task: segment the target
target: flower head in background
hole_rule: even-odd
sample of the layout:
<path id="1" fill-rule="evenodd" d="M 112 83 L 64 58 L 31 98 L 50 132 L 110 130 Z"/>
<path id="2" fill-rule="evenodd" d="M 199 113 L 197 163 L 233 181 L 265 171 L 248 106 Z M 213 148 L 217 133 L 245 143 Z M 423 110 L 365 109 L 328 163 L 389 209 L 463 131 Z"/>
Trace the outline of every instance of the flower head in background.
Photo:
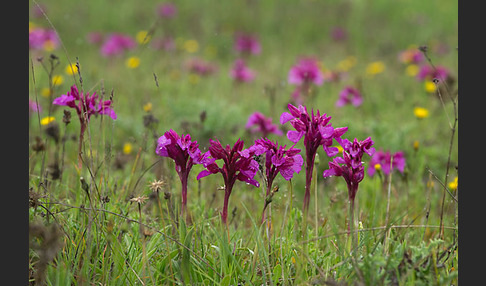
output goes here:
<path id="1" fill-rule="evenodd" d="M 432 67 L 428 65 L 422 65 L 419 70 L 416 76 L 417 80 L 423 81 L 426 80 L 431 81 L 434 79 L 436 79 L 440 81 L 445 81 L 449 78 L 450 74 L 449 70 L 446 68 L 442 66 L 436 66 L 435 69 Z"/>
<path id="2" fill-rule="evenodd" d="M 245 126 L 246 129 L 250 130 L 250 132 L 254 133 L 258 132 L 262 133 L 262 137 L 265 138 L 270 134 L 275 134 L 279 136 L 283 135 L 282 131 L 279 129 L 277 125 L 272 123 L 272 119 L 271 117 L 267 117 L 261 113 L 259 112 L 253 112 L 249 117 L 247 122 Z"/>
<path id="3" fill-rule="evenodd" d="M 405 64 L 412 64 L 416 65 L 420 64 L 425 60 L 425 56 L 423 54 L 417 47 L 413 46 L 409 48 L 400 52 L 398 56 L 399 61 Z"/>
<path id="4" fill-rule="evenodd" d="M 111 100 L 99 100 L 99 99 L 95 92 L 91 95 L 88 93 L 83 94 L 79 92 L 76 85 L 73 85 L 68 92 L 53 100 L 53 104 L 57 105 L 66 106 L 70 107 L 75 109 L 77 113 L 80 120 L 85 121 L 84 116 L 86 116 L 86 121 L 89 121 L 90 117 L 95 114 L 106 115 L 110 116 L 114 121 L 117 117 L 114 111 L 111 107 Z"/>
<path id="5" fill-rule="evenodd" d="M 415 107 L 414 110 L 414 114 L 418 119 L 422 119 L 428 117 L 429 115 L 429 110 L 425 108 L 421 107 Z"/>
<path id="6" fill-rule="evenodd" d="M 188 60 L 185 64 L 186 69 L 190 72 L 201 76 L 206 76 L 210 75 L 214 73 L 218 70 L 218 67 L 214 64 L 210 62 L 198 58 L 195 58 Z"/>
<path id="7" fill-rule="evenodd" d="M 162 3 L 157 6 L 156 10 L 159 17 L 164 18 L 174 18 L 177 13 L 177 8 L 174 3 L 167 2 L 166 3 Z"/>
<path id="8" fill-rule="evenodd" d="M 256 55 L 260 54 L 261 50 L 261 46 L 260 43 L 255 35 L 252 35 L 239 32 L 240 33 L 236 33 L 234 43 L 234 50 L 241 54 L 252 55 L 250 54 Z"/>
<path id="9" fill-rule="evenodd" d="M 365 74 L 369 77 L 373 77 L 378 74 L 383 73 L 385 69 L 385 64 L 381 61 L 376 61 L 367 65 L 365 72 Z"/>
<path id="10" fill-rule="evenodd" d="M 348 37 L 348 33 L 347 32 L 344 28 L 336 26 L 331 29 L 331 38 L 336 42 L 341 42 L 346 41 Z"/>
<path id="11" fill-rule="evenodd" d="M 296 65 L 292 66 L 288 74 L 288 80 L 289 84 L 298 85 L 298 86 L 302 85 L 306 85 L 313 84 L 319 86 L 324 82 L 324 78 L 320 68 L 319 69 L 318 63 L 315 59 L 311 58 L 301 58 Z"/>
<path id="12" fill-rule="evenodd" d="M 351 86 L 347 86 L 340 92 L 339 97 L 338 101 L 337 99 L 336 105 L 337 107 L 341 107 L 348 104 L 352 104 L 353 106 L 357 107 L 361 105 L 363 101 L 363 99 L 360 92 L 355 88 Z"/>
<path id="13" fill-rule="evenodd" d="M 368 175 L 372 177 L 377 169 L 378 168 L 386 175 L 390 174 L 395 168 L 401 173 L 405 172 L 404 171 L 406 161 L 403 152 L 399 151 L 393 154 L 389 151 L 380 151 L 375 152 L 370 161 L 368 171 Z"/>
<path id="14" fill-rule="evenodd" d="M 119 33 L 111 33 L 102 45 L 100 49 L 101 54 L 106 57 L 114 56 L 119 55 L 129 50 L 136 48 L 137 42 L 130 36 Z"/>
<path id="15" fill-rule="evenodd" d="M 55 31 L 51 29 L 46 29 L 38 27 L 33 27 L 35 28 L 29 29 L 29 48 L 39 50 L 52 51 L 56 49 L 60 46 L 60 41 Z"/>
<path id="16" fill-rule="evenodd" d="M 243 59 L 237 59 L 234 63 L 232 68 L 230 72 L 230 75 L 235 81 L 240 82 L 250 82 L 254 80 L 255 78 L 255 72 L 246 66 L 246 65 Z"/>

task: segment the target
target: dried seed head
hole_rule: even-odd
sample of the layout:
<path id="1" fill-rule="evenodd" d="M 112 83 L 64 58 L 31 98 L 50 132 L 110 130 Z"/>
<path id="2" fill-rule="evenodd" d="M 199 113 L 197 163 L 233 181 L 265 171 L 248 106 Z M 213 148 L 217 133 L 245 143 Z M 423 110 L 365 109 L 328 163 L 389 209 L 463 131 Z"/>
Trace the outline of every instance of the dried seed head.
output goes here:
<path id="1" fill-rule="evenodd" d="M 149 198 L 146 196 L 141 196 L 139 197 L 135 197 L 130 199 L 131 202 L 137 202 L 138 204 L 142 204 Z"/>
<path id="2" fill-rule="evenodd" d="M 151 192 L 156 192 L 161 191 L 163 186 L 166 184 L 164 180 L 154 180 L 153 182 L 149 183 L 149 189 L 153 191 Z"/>
<path id="3" fill-rule="evenodd" d="M 64 111 L 63 120 L 62 118 L 63 123 L 67 124 L 66 125 L 70 123 L 71 117 L 71 113 L 70 111 L 65 109 Z"/>

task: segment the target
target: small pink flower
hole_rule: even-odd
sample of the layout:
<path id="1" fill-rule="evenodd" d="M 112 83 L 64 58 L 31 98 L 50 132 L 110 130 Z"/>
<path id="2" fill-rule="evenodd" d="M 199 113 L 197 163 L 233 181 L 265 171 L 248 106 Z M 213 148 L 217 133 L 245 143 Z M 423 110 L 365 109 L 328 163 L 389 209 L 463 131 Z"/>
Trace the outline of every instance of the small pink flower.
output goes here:
<path id="1" fill-rule="evenodd" d="M 108 57 L 122 54 L 125 51 L 134 49 L 137 45 L 135 40 L 130 36 L 118 33 L 114 33 L 108 36 L 108 37 L 101 47 L 100 51 L 103 56 Z"/>
<path id="2" fill-rule="evenodd" d="M 289 84 L 298 85 L 308 84 L 312 83 L 319 86 L 324 82 L 324 78 L 322 73 L 318 65 L 316 60 L 312 58 L 303 58 L 298 61 L 298 63 L 291 68 L 288 74 L 288 80 Z"/>
<path id="3" fill-rule="evenodd" d="M 255 78 L 255 72 L 246 66 L 245 61 L 241 59 L 237 59 L 239 60 L 236 60 L 231 71 L 230 72 L 230 76 L 235 80 L 239 82 L 250 82 L 254 80 Z"/>
<path id="4" fill-rule="evenodd" d="M 344 28 L 340 27 L 333 27 L 331 31 L 331 37 L 334 41 L 338 42 L 345 41 L 347 40 L 348 34 L 346 30 Z"/>
<path id="5" fill-rule="evenodd" d="M 388 175 L 392 170 L 396 169 L 403 173 L 404 171 L 406 161 L 405 160 L 404 153 L 401 151 L 392 154 L 390 151 L 377 151 L 372 157 L 370 161 L 370 168 L 368 168 L 368 175 L 372 177 L 375 172 L 375 165 L 379 164 L 384 175 Z M 393 162 L 392 160 L 393 157 Z"/>
<path id="6" fill-rule="evenodd" d="M 218 67 L 216 65 L 206 61 L 198 58 L 195 58 L 190 60 L 185 63 L 185 66 L 188 71 L 202 76 L 206 76 L 212 74 L 217 71 Z"/>
<path id="7" fill-rule="evenodd" d="M 251 54 L 255 55 L 260 54 L 261 50 L 261 46 L 256 36 L 242 33 L 237 33 L 234 45 L 234 48 L 237 52 L 245 54 Z"/>
<path id="8" fill-rule="evenodd" d="M 275 134 L 279 136 L 283 135 L 282 131 L 279 129 L 277 125 L 272 123 L 272 118 L 268 117 L 259 112 L 253 112 L 248 119 L 247 123 L 245 127 L 245 128 L 249 130 L 253 133 L 257 132 L 261 132 L 262 133 L 262 137 L 265 138 L 271 133 Z"/>
<path id="9" fill-rule="evenodd" d="M 340 92 L 339 97 L 338 101 L 337 99 L 336 105 L 337 107 L 341 107 L 347 104 L 351 104 L 355 106 L 356 107 L 360 106 L 362 103 L 363 99 L 359 91 L 353 87 L 349 86 L 347 86 Z"/>
<path id="10" fill-rule="evenodd" d="M 422 81 L 425 80 L 433 80 L 434 78 L 445 82 L 450 75 L 450 73 L 448 69 L 442 66 L 436 66 L 435 70 L 434 68 L 428 65 L 425 65 L 421 66 L 419 71 L 416 77 L 417 79 Z"/>
<path id="11" fill-rule="evenodd" d="M 160 17 L 165 18 L 172 18 L 176 15 L 177 11 L 177 7 L 172 3 L 166 2 L 168 3 L 163 3 L 158 5 L 157 8 L 157 13 Z"/>

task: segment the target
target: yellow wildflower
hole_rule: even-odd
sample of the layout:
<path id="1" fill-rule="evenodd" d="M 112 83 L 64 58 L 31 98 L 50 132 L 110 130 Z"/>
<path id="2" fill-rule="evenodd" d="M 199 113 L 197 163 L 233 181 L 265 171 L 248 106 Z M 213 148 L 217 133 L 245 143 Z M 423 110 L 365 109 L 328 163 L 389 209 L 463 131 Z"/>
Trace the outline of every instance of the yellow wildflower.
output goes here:
<path id="1" fill-rule="evenodd" d="M 183 49 L 190 53 L 194 53 L 198 51 L 199 49 L 199 43 L 195 40 L 186 40 L 183 44 Z"/>
<path id="2" fill-rule="evenodd" d="M 353 66 L 355 66 L 357 61 L 355 56 L 349 56 L 342 60 L 337 64 L 337 69 L 341 70 L 342 71 L 346 71 L 350 70 Z"/>
<path id="3" fill-rule="evenodd" d="M 125 63 L 125 65 L 129 68 L 133 69 L 137 68 L 140 64 L 140 58 L 135 56 L 128 58 Z"/>
<path id="4" fill-rule="evenodd" d="M 425 82 L 424 87 L 426 91 L 426 92 L 431 93 L 435 92 L 436 90 L 436 84 L 433 82 L 428 80 L 426 81 Z"/>
<path id="5" fill-rule="evenodd" d="M 127 142 L 127 143 L 124 144 L 123 149 L 123 153 L 128 155 L 129 154 L 131 153 L 133 149 L 133 145 L 132 144 Z"/>
<path id="6" fill-rule="evenodd" d="M 146 103 L 143 107 L 143 108 L 145 112 L 150 112 L 152 109 L 152 104 L 153 103 L 150 102 Z"/>
<path id="7" fill-rule="evenodd" d="M 414 114 L 417 118 L 421 119 L 425 118 L 429 116 L 429 110 L 425 108 L 421 107 L 415 107 L 414 110 Z"/>
<path id="8" fill-rule="evenodd" d="M 381 164 L 378 163 L 374 165 L 375 170 L 380 171 L 381 169 Z"/>
<path id="9" fill-rule="evenodd" d="M 64 79 L 65 78 L 61 75 L 56 75 L 52 77 L 52 84 L 55 86 L 61 85 L 63 83 Z"/>
<path id="10" fill-rule="evenodd" d="M 373 76 L 377 74 L 381 73 L 385 70 L 385 66 L 383 62 L 381 61 L 377 61 L 370 63 L 366 68 L 366 74 L 369 76 Z"/>
<path id="11" fill-rule="evenodd" d="M 45 97 L 50 97 L 52 94 L 51 90 L 48 88 L 42 88 L 41 93 L 42 96 Z"/>
<path id="12" fill-rule="evenodd" d="M 407 66 L 405 71 L 406 75 L 411 77 L 415 77 L 419 71 L 419 67 L 418 66 L 414 64 L 411 64 Z"/>
<path id="13" fill-rule="evenodd" d="M 49 116 L 42 118 L 40 122 L 40 124 L 44 126 L 47 125 L 55 120 L 55 117 Z"/>
<path id="14" fill-rule="evenodd" d="M 139 44 L 146 44 L 151 40 L 151 36 L 149 34 L 148 36 L 148 31 L 144 30 L 140 30 L 136 35 L 136 39 Z"/>
<path id="15" fill-rule="evenodd" d="M 72 75 L 78 72 L 78 68 L 77 68 L 76 64 L 69 64 L 71 65 L 67 65 L 65 69 L 65 73 L 69 75 Z"/>
<path id="16" fill-rule="evenodd" d="M 452 190 L 456 190 L 458 186 L 458 177 L 455 177 L 453 181 L 448 184 L 449 188 Z"/>

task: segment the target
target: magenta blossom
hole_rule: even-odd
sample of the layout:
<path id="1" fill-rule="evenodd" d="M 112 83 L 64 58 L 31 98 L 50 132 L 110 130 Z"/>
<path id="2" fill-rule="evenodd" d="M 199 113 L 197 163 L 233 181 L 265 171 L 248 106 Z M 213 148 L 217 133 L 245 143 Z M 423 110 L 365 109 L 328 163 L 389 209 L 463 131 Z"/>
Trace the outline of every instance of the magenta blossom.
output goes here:
<path id="1" fill-rule="evenodd" d="M 34 100 L 29 99 L 29 117 L 33 112 L 40 113 L 42 110 L 41 106 L 39 106 L 37 102 Z"/>
<path id="2" fill-rule="evenodd" d="M 242 140 L 238 139 L 234 146 L 227 145 L 224 149 L 219 141 L 210 139 L 210 147 L 203 160 L 202 163 L 206 170 L 201 171 L 197 176 L 197 180 L 212 174 L 221 173 L 224 181 L 225 187 L 224 203 L 221 217 L 223 224 L 227 225 L 228 203 L 234 184 L 238 180 L 258 187 L 261 185 L 254 178 L 259 169 L 258 162 L 253 159 L 253 155 L 258 155 L 264 152 L 264 148 L 255 148 L 243 149 L 244 143 Z M 215 160 L 223 160 L 223 164 L 220 168 Z"/>
<path id="3" fill-rule="evenodd" d="M 419 49 L 415 48 L 410 48 L 400 52 L 398 56 L 399 61 L 405 64 L 420 64 L 425 60 L 425 56 L 423 54 Z"/>
<path id="4" fill-rule="evenodd" d="M 316 60 L 312 58 L 303 58 L 298 61 L 298 63 L 291 68 L 288 74 L 288 80 L 289 84 L 298 85 L 306 85 L 313 84 L 319 86 L 323 84 L 324 78 Z"/>
<path id="5" fill-rule="evenodd" d="M 194 58 L 189 60 L 184 64 L 186 68 L 189 72 L 197 74 L 201 76 L 207 76 L 212 74 L 218 70 L 218 67 L 210 62 L 198 58 Z"/>
<path id="6" fill-rule="evenodd" d="M 358 189 L 358 184 L 364 179 L 364 168 L 362 158 L 365 153 L 371 156 L 374 154 L 375 150 L 372 146 L 374 143 L 369 136 L 368 138 L 362 141 L 358 141 L 356 137 L 352 143 L 347 139 L 339 138 L 335 140 L 343 147 L 343 153 L 342 157 L 337 157 L 332 160 L 334 161 L 329 162 L 329 169 L 323 172 L 323 176 L 324 178 L 332 176 L 342 176 L 346 181 L 348 188 L 348 195 L 349 199 L 354 201 L 354 199 Z"/>
<path id="7" fill-rule="evenodd" d="M 158 140 L 155 152 L 159 156 L 171 158 L 175 163 L 175 169 L 180 179 L 182 187 L 182 198 L 181 217 L 184 213 L 187 205 L 187 186 L 189 173 L 193 165 L 202 163 L 205 155 L 199 150 L 197 141 L 191 141 L 191 137 L 189 134 L 180 136 L 172 129 L 164 133 Z"/>
<path id="8" fill-rule="evenodd" d="M 125 51 L 134 49 L 137 45 L 135 40 L 130 36 L 118 33 L 112 33 L 108 37 L 102 45 L 100 49 L 101 54 L 106 57 L 114 56 L 119 55 L 125 52 Z"/>
<path id="9" fill-rule="evenodd" d="M 262 150 L 265 154 L 265 174 L 267 186 L 267 196 L 268 196 L 274 180 L 279 173 L 280 173 L 285 180 L 289 181 L 295 173 L 299 173 L 303 164 L 303 157 L 299 154 L 302 150 L 293 148 L 293 146 L 286 150 L 286 145 L 280 146 L 279 147 L 278 142 L 274 142 L 268 139 L 262 139 L 255 140 L 255 144 L 248 149 L 256 155 L 262 154 Z"/>
<path id="10" fill-rule="evenodd" d="M 157 14 L 162 18 L 172 18 L 176 15 L 177 11 L 177 7 L 172 3 L 166 2 L 168 3 L 163 3 L 158 5 L 157 8 Z"/>
<path id="11" fill-rule="evenodd" d="M 279 129 L 277 125 L 272 123 L 272 118 L 268 117 L 259 112 L 254 112 L 254 113 L 250 115 L 246 124 L 245 128 L 249 130 L 253 133 L 257 132 L 261 132 L 262 133 L 262 137 L 265 138 L 271 133 L 275 134 L 279 136 L 283 135 L 282 131 Z"/>
<path id="12" fill-rule="evenodd" d="M 363 100 L 363 99 L 360 92 L 355 88 L 351 86 L 347 86 L 340 92 L 339 97 L 338 101 L 337 99 L 336 105 L 337 107 L 341 107 L 347 104 L 351 104 L 356 107 L 360 106 L 362 104 Z"/>
<path id="13" fill-rule="evenodd" d="M 306 107 L 301 105 L 298 108 L 288 103 L 288 108 L 290 112 L 283 112 L 280 118 L 280 123 L 283 124 L 290 121 L 290 124 L 296 129 L 287 132 L 287 138 L 296 144 L 304 136 L 304 144 L 306 151 L 306 182 L 304 200 L 303 205 L 305 214 L 308 208 L 310 197 L 310 185 L 311 183 L 315 157 L 319 146 L 322 146 L 327 155 L 331 157 L 338 153 L 338 148 L 332 146 L 333 138 L 338 139 L 349 129 L 347 127 L 335 128 L 329 123 L 331 118 L 324 114 L 321 117 L 319 110 L 315 116 L 313 109 L 310 116 L 308 113 Z"/>
<path id="14" fill-rule="evenodd" d="M 348 226 L 350 230 L 354 230 L 354 207 L 355 197 L 357 193 L 359 184 L 364 179 L 364 168 L 362 158 L 365 153 L 372 157 L 376 149 L 371 146 L 375 143 L 369 137 L 362 141 L 358 141 L 355 137 L 353 143 L 346 139 L 337 138 L 336 140 L 343 148 L 342 157 L 337 157 L 328 163 L 329 168 L 323 172 L 323 177 L 326 178 L 332 176 L 339 176 L 343 177 L 347 184 L 348 190 L 348 199 L 350 203 L 350 214 Z M 356 242 L 356 232 L 353 235 L 353 241 Z"/>
<path id="15" fill-rule="evenodd" d="M 301 149 L 294 149 L 293 146 L 286 150 L 286 145 L 280 147 L 278 143 L 265 138 L 256 140 L 254 145 L 248 149 L 256 149 L 254 153 L 257 154 L 261 153 L 262 147 L 265 153 L 265 167 L 266 189 L 266 199 L 262 215 L 262 223 L 265 219 L 265 210 L 270 198 L 271 191 L 274 179 L 280 173 L 284 179 L 288 181 L 292 178 L 294 174 L 300 172 L 303 164 L 303 159 L 300 154 Z"/>
<path id="16" fill-rule="evenodd" d="M 89 93 L 81 94 L 79 92 L 76 85 L 71 86 L 71 90 L 57 98 L 52 103 L 56 105 L 67 106 L 75 109 L 82 124 L 85 120 L 87 123 L 92 115 L 98 115 L 96 114 L 106 115 L 110 116 L 114 121 L 117 117 L 117 116 L 111 106 L 112 103 L 111 100 L 101 101 L 103 100 L 98 100 L 98 96 L 94 92 L 91 96 Z"/>
<path id="17" fill-rule="evenodd" d="M 348 37 L 348 33 L 347 32 L 344 28 L 340 27 L 333 27 L 331 30 L 331 37 L 334 41 L 339 42 L 346 41 Z"/>
<path id="18" fill-rule="evenodd" d="M 255 72 L 246 66 L 246 65 L 243 59 L 239 59 L 234 62 L 233 67 L 230 72 L 230 75 L 235 81 L 240 82 L 250 82 L 254 80 L 255 78 Z"/>
<path id="19" fill-rule="evenodd" d="M 416 76 L 417 79 L 422 81 L 424 80 L 428 80 L 430 81 L 434 79 L 434 78 L 441 81 L 445 81 L 449 78 L 450 74 L 449 70 L 446 68 L 442 66 L 436 66 L 435 69 L 432 67 L 428 65 L 424 65 L 422 66 L 421 66 L 419 71 L 417 75 Z"/>
<path id="20" fill-rule="evenodd" d="M 78 150 L 79 157 L 78 166 L 81 167 L 81 150 L 85 131 L 92 115 L 107 115 L 116 121 L 117 116 L 115 112 L 112 108 L 112 100 L 99 100 L 95 92 L 91 96 L 88 92 L 84 94 L 79 92 L 77 86 L 73 84 L 71 90 L 57 98 L 53 100 L 53 104 L 63 106 L 67 106 L 76 110 L 80 123 L 79 149 Z"/>
<path id="21" fill-rule="evenodd" d="M 247 55 L 253 54 L 254 55 L 260 54 L 261 50 L 261 46 L 256 36 L 243 33 L 237 33 L 236 36 L 234 44 L 234 49 L 238 52 Z"/>
<path id="22" fill-rule="evenodd" d="M 397 169 L 402 173 L 404 172 L 405 164 L 406 160 L 402 151 L 399 151 L 393 154 L 389 151 L 383 152 L 385 151 L 377 151 L 372 157 L 370 161 L 370 168 L 368 168 L 368 175 L 372 177 L 375 173 L 376 169 L 376 165 L 379 164 L 382 172 L 386 175 L 391 174 L 389 173 L 395 169 Z M 391 161 L 393 157 L 393 162 Z"/>
<path id="23" fill-rule="evenodd" d="M 50 29 L 34 28 L 29 31 L 29 48 L 38 50 L 43 49 L 55 49 L 59 47 L 60 41 L 55 31 Z"/>

